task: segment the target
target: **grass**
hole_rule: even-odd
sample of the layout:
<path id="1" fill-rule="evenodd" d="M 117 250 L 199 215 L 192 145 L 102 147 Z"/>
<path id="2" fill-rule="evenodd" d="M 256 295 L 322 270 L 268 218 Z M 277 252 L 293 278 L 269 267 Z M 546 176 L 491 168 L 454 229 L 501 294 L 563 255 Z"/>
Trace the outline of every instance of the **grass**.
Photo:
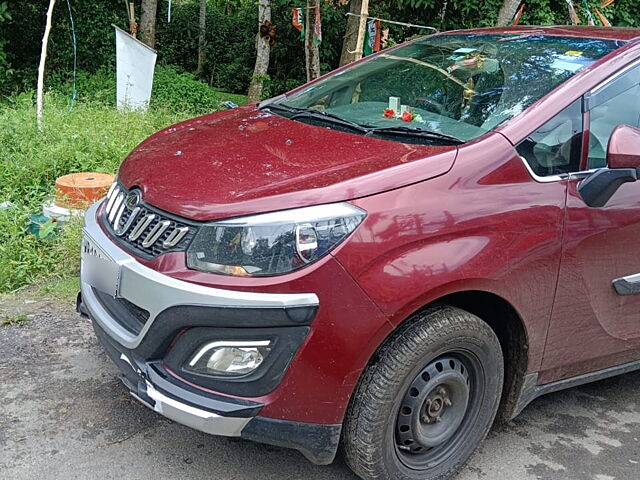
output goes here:
<path id="1" fill-rule="evenodd" d="M 123 158 L 142 140 L 159 129 L 201 113 L 202 106 L 167 101 L 168 89 L 161 90 L 164 100 L 153 102 L 148 113 L 118 113 L 111 104 L 89 99 L 69 111 L 66 97 L 54 92 L 45 97 L 44 129 L 38 133 L 35 124 L 35 112 L 32 94 L 23 94 L 0 104 L 0 203 L 8 201 L 13 205 L 0 211 L 0 292 L 11 292 L 32 283 L 59 284 L 62 291 L 70 285 L 66 280 L 77 276 L 79 265 L 79 247 L 81 235 L 81 221 L 77 220 L 67 223 L 62 232 L 47 240 L 38 239 L 26 231 L 30 215 L 41 213 L 42 204 L 53 195 L 53 186 L 57 177 L 71 172 L 90 171 L 115 173 Z M 211 90 L 207 94 L 210 102 L 230 100 L 236 103 L 244 103 L 244 97 Z"/>
<path id="2" fill-rule="evenodd" d="M 64 275 L 66 276 L 48 278 L 36 286 L 35 292 L 41 296 L 50 297 L 62 303 L 75 305 L 76 299 L 80 288 L 79 277 L 76 275 Z"/>
<path id="3" fill-rule="evenodd" d="M 10 315 L 4 316 L 0 322 L 0 326 L 16 325 L 20 325 L 25 323 L 29 320 L 25 313 L 17 313 Z"/>

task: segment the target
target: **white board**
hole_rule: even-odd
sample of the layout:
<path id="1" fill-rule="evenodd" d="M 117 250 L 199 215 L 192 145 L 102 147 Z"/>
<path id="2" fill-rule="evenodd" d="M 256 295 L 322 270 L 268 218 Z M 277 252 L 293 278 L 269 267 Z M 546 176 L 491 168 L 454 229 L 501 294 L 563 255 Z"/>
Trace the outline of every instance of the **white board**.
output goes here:
<path id="1" fill-rule="evenodd" d="M 116 32 L 116 71 L 117 83 L 116 87 L 117 107 L 119 111 L 128 110 L 139 110 L 146 111 L 149 104 L 152 88 L 155 64 L 157 55 L 155 51 L 123 30 L 114 25 Z"/>

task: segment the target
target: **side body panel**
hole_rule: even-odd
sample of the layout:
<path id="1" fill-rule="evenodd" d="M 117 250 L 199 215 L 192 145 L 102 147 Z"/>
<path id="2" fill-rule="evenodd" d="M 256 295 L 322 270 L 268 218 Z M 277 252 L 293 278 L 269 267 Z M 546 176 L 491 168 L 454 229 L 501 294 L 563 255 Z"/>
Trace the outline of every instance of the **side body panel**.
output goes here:
<path id="1" fill-rule="evenodd" d="M 640 238 L 640 186 L 637 182 L 623 185 L 614 195 L 604 208 L 591 208 L 585 205 L 577 190 L 579 179 L 569 181 L 566 213 L 564 250 L 556 298 L 540 382 L 545 383 L 595 371 L 640 359 L 640 295 L 620 296 L 613 290 L 612 280 L 640 272 L 640 257 L 637 253 L 637 245 Z"/>
<path id="2" fill-rule="evenodd" d="M 494 133 L 482 141 L 461 148 L 453 169 L 444 176 L 397 190 L 353 202 L 371 213 L 347 244 L 335 255 L 338 259 L 395 325 L 426 304 L 446 294 L 467 290 L 481 290 L 496 294 L 512 304 L 525 322 L 529 338 L 529 371 L 536 372 L 541 362 L 556 284 L 561 248 L 562 224 L 566 182 L 539 183 L 533 180 L 512 146 L 503 136 Z"/>

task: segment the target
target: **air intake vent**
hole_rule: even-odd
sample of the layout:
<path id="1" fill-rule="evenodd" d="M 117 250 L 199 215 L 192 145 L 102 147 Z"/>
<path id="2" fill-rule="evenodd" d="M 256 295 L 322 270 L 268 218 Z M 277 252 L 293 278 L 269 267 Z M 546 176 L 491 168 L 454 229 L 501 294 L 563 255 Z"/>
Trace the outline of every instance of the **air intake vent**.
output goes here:
<path id="1" fill-rule="evenodd" d="M 197 226 L 145 204 L 142 199 L 141 193 L 137 188 L 128 191 L 116 182 L 112 186 L 107 195 L 101 217 L 102 224 L 106 227 L 119 244 L 139 255 L 149 258 L 171 251 L 185 251 L 195 233 Z"/>

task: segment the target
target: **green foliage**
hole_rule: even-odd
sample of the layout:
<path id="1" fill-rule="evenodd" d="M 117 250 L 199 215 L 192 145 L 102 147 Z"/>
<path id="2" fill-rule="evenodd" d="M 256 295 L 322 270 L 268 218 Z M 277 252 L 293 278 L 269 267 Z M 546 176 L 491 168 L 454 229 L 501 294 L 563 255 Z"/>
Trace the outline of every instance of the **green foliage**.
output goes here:
<path id="1" fill-rule="evenodd" d="M 255 58 L 255 37 L 257 29 L 257 6 L 253 0 L 209 0 L 207 9 L 206 60 L 202 77 L 209 84 L 234 93 L 246 93 L 252 75 Z M 0 94 L 8 94 L 34 88 L 41 39 L 45 21 L 47 0 L 23 0 L 9 4 L 4 0 L 0 0 Z M 495 23 L 502 0 L 383 0 L 370 4 L 370 15 L 433 26 L 441 30 L 489 26 Z M 91 74 L 113 68 L 115 57 L 113 23 L 127 29 L 127 18 L 123 0 L 70 0 L 77 29 L 79 71 Z M 156 41 L 160 64 L 173 65 L 191 73 L 196 70 L 198 37 L 198 0 L 173 1 L 172 22 L 167 24 L 167 2 L 159 2 Z M 303 44 L 300 40 L 298 31 L 291 26 L 291 9 L 305 4 L 300 0 L 271 0 L 273 22 L 277 27 L 277 43 L 272 50 L 269 72 L 271 94 L 278 94 L 306 81 Z M 49 46 L 48 73 L 54 84 L 66 82 L 70 78 L 72 64 L 69 20 L 66 2 L 58 1 L 54 11 L 54 26 Z M 323 42 L 320 49 L 322 71 L 327 71 L 338 66 L 346 22 L 345 15 L 348 7 L 339 5 L 337 0 L 322 2 Z M 568 24 L 569 20 L 566 3 L 558 0 L 527 0 L 522 24 Z M 615 26 L 640 26 L 636 0 L 618 0 L 601 11 Z M 423 30 L 392 25 L 384 25 L 390 28 L 390 44 L 399 43 L 414 35 L 429 33 Z M 580 18 L 586 24 L 586 16 L 582 2 L 574 2 Z M 601 3 L 597 0 L 588 0 L 594 9 Z M 135 0 L 136 11 L 140 13 L 140 0 Z"/>
<path id="2" fill-rule="evenodd" d="M 6 50 L 7 60 L 12 71 L 10 76 L 3 79 L 0 75 L 0 96 L 35 88 L 37 67 L 40 56 L 41 43 L 45 25 L 48 0 L 21 0 L 8 3 L 8 11 L 11 16 L 10 20 L 0 23 L 0 42 L 7 42 Z M 72 10 L 75 19 L 78 53 L 78 70 L 92 73 L 107 65 L 113 65 L 115 61 L 114 34 L 112 23 L 126 29 L 127 20 L 124 2 L 120 0 L 71 0 Z M 72 68 L 71 29 L 66 1 L 58 1 L 54 9 L 51 34 L 48 47 L 47 72 L 70 78 Z"/>
<path id="3" fill-rule="evenodd" d="M 51 91 L 45 96 L 44 127 L 43 132 L 36 131 L 33 95 L 29 93 L 14 96 L 4 104 L 0 104 L 0 116 L 2 123 L 0 130 L 0 203 L 8 201 L 14 205 L 0 210 L 0 277 L 2 281 L 0 291 L 11 291 L 28 284 L 39 278 L 69 275 L 77 271 L 80 234 L 80 222 L 67 222 L 61 231 L 44 240 L 26 232 L 30 216 L 41 212 L 43 203 L 52 196 L 55 178 L 71 172 L 90 171 L 114 173 L 122 160 L 140 141 L 161 128 L 193 116 L 203 111 L 200 104 L 191 109 L 180 98 L 184 91 L 167 86 L 183 85 L 186 81 L 194 90 L 203 88 L 214 93 L 191 97 L 190 102 L 209 101 L 207 111 L 219 109 L 219 101 L 230 100 L 243 104 L 244 98 L 215 91 L 195 80 L 161 69 L 159 85 L 166 90 L 155 99 L 156 105 L 147 114 L 132 112 L 120 114 L 111 106 L 96 102 L 80 102 L 73 111 L 69 112 L 67 97 Z M 91 94 L 97 98 L 104 97 L 96 88 Z M 203 86 L 193 86 L 193 82 Z"/>
<path id="4" fill-rule="evenodd" d="M 8 81 L 8 78 L 11 72 L 10 71 L 9 65 L 5 51 L 7 42 L 1 34 L 0 36 L 0 86 Z M 11 20 L 11 16 L 8 10 L 8 6 L 6 1 L 0 1 L 0 25 L 6 21 Z"/>
<path id="5" fill-rule="evenodd" d="M 177 66 L 156 66 L 151 101 L 151 108 L 159 107 L 178 112 L 189 112 L 194 115 L 212 112 L 221 109 L 221 102 L 230 101 L 239 104 L 245 103 L 245 96 L 230 94 L 211 87 L 196 79 L 195 75 L 185 71 Z M 110 106 L 115 106 L 116 92 L 115 69 L 111 67 L 103 67 L 93 74 L 80 72 L 76 81 L 76 88 L 79 102 L 88 102 Z M 70 99 L 72 89 L 72 85 L 68 79 L 52 75 L 49 82 L 52 90 Z"/>
<path id="6" fill-rule="evenodd" d="M 8 6 L 6 1 L 2 1 L 4 2 L 0 2 L 0 22 L 11 19 L 11 16 L 8 10 Z"/>
<path id="7" fill-rule="evenodd" d="M 180 72 L 174 67 L 167 66 L 158 68 L 155 73 L 151 107 L 159 106 L 175 111 L 183 111 L 187 110 L 196 114 L 202 114 L 221 109 L 221 102 L 229 100 L 238 104 L 245 104 L 245 97 L 240 95 L 233 95 L 211 88 L 204 83 L 197 80 L 193 74 L 186 72 Z"/>
<path id="8" fill-rule="evenodd" d="M 230 16 L 210 5 L 207 11 L 207 28 L 205 48 L 205 63 L 202 77 L 210 84 L 234 93 L 246 93 L 251 77 L 255 60 L 255 37 L 257 29 L 257 6 L 247 4 Z M 188 2 L 173 10 L 171 23 L 166 23 L 167 17 L 161 12 L 158 17 L 157 36 L 157 48 L 160 54 L 160 59 L 163 63 L 177 65 L 188 71 L 195 71 L 197 63 L 198 28 L 198 2 Z"/>
<path id="9" fill-rule="evenodd" d="M 11 315 L 4 316 L 0 322 L 0 326 L 17 325 L 25 324 L 28 320 L 27 314 L 19 312 Z"/>

